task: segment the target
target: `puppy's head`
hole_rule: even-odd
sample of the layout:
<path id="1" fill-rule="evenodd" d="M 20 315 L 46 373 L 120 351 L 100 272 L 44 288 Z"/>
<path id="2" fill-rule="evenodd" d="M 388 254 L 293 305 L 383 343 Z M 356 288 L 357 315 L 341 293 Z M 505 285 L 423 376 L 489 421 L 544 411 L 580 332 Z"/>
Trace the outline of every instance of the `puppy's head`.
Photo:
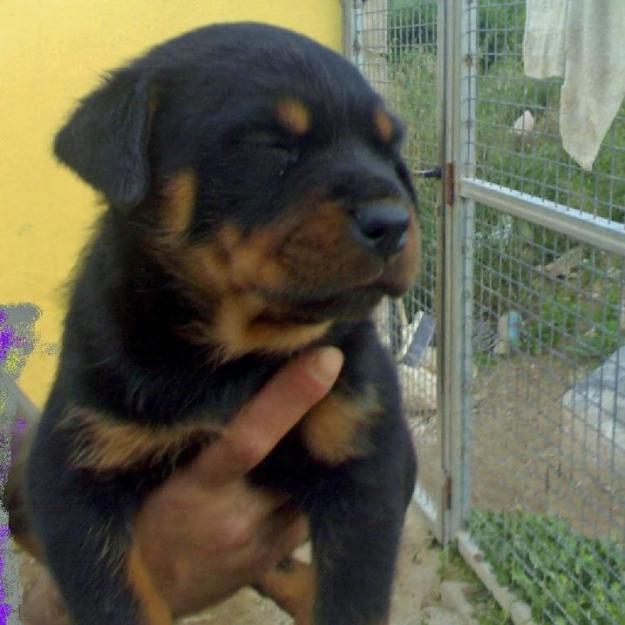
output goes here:
<path id="1" fill-rule="evenodd" d="M 112 77 L 84 101 L 56 137 L 55 154 L 106 197 L 110 207 L 131 225 L 140 223 L 139 234 L 183 292 L 202 311 L 192 331 L 233 355 L 257 350 L 290 351 L 320 337 L 333 320 L 363 318 L 385 293 L 396 297 L 409 288 L 418 273 L 419 232 L 415 194 L 399 151 L 402 128 L 355 68 L 338 55 L 304 37 L 285 30 L 257 24 L 232 24 L 207 27 L 163 44 Z"/>

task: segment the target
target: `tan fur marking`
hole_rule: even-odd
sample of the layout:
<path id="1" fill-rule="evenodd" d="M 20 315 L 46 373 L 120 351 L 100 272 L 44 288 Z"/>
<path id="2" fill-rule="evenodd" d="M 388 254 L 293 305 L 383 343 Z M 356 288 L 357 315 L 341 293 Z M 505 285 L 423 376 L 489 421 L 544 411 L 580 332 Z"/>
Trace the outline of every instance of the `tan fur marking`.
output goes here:
<path id="1" fill-rule="evenodd" d="M 277 103 L 276 110 L 279 121 L 292 133 L 298 135 L 302 135 L 308 132 L 311 126 L 311 114 L 309 109 L 299 100 L 292 98 L 287 98 Z"/>
<path id="2" fill-rule="evenodd" d="M 196 344 L 216 344 L 221 359 L 225 360 L 251 352 L 290 353 L 315 341 L 325 333 L 331 323 L 303 324 L 284 322 L 284 312 L 255 293 L 254 289 L 281 290 L 288 281 L 287 270 L 282 268 L 276 257 L 276 249 L 293 225 L 288 222 L 278 225 L 257 230 L 245 236 L 235 226 L 225 226 L 210 243 L 178 249 L 172 246 L 170 254 L 162 254 L 162 262 L 166 263 L 169 271 L 178 278 L 181 287 L 200 312 L 206 308 L 206 315 L 180 329 L 181 334 Z M 212 310 L 207 306 L 216 306 Z"/>
<path id="3" fill-rule="evenodd" d="M 365 456 L 372 450 L 366 436 L 366 429 L 382 411 L 374 392 L 371 388 L 363 397 L 348 397 L 335 390 L 318 404 L 305 416 L 301 426 L 301 434 L 305 444 L 314 457 L 331 466 L 340 464 L 350 459 Z"/>
<path id="4" fill-rule="evenodd" d="M 171 268 L 172 272 L 178 277 L 185 288 L 188 295 L 197 300 L 200 310 L 208 295 L 216 295 L 224 292 L 230 287 L 229 269 L 227 260 L 222 251 L 215 245 L 203 245 L 195 247 L 189 247 L 182 251 L 178 263 Z"/>
<path id="5" fill-rule="evenodd" d="M 176 264 L 172 269 L 176 275 L 194 289 L 205 293 L 221 294 L 231 290 L 249 290 L 259 286 L 270 289 L 279 289 L 286 283 L 286 274 L 274 257 L 274 253 L 281 240 L 283 225 L 279 227 L 271 228 L 256 231 L 245 237 L 235 228 L 231 226 L 224 227 L 211 243 L 188 247 L 177 256 Z"/>
<path id="6" fill-rule="evenodd" d="M 393 296 L 399 296 L 413 285 L 420 271 L 421 243 L 421 232 L 417 218 L 413 210 L 409 210 L 410 220 L 408 231 L 408 237 L 406 245 L 402 253 L 388 264 L 385 270 L 385 276 L 388 278 L 387 283 L 392 289 L 390 294 Z"/>
<path id="7" fill-rule="evenodd" d="M 313 567 L 297 560 L 288 558 L 288 566 L 277 566 L 267 572 L 256 586 L 260 593 L 269 597 L 281 608 L 294 618 L 295 625 L 313 625 L 313 610 L 316 591 L 315 577 Z"/>
<path id="8" fill-rule="evenodd" d="M 127 561 L 127 574 L 130 585 L 140 603 L 143 613 L 142 625 L 172 625 L 172 617 L 170 609 L 156 590 L 144 563 L 143 559 L 137 546 L 133 546 L 130 550 Z"/>
<path id="9" fill-rule="evenodd" d="M 395 133 L 395 128 L 391 117 L 382 109 L 377 109 L 374 114 L 374 122 L 377 133 L 380 139 L 385 143 L 389 143 Z"/>
<path id="10" fill-rule="evenodd" d="M 334 287 L 357 286 L 369 283 L 381 274 L 384 262 L 376 255 L 370 253 L 354 242 L 346 207 L 341 202 L 331 201 L 315 203 L 310 214 L 300 228 L 296 228 L 281 249 L 281 263 L 299 284 L 305 285 L 312 289 Z"/>
<path id="11" fill-rule="evenodd" d="M 218 435 L 219 429 L 216 425 L 194 423 L 169 426 L 151 426 L 132 423 L 120 423 L 113 421 L 111 417 L 83 408 L 74 407 L 70 410 L 61 423 L 61 427 L 76 430 L 76 448 L 71 460 L 76 468 L 97 470 L 101 472 L 122 471 L 146 461 L 160 461 L 170 456 L 173 463 L 186 444 L 199 435 L 206 438 Z"/>
<path id="12" fill-rule="evenodd" d="M 421 229 L 417 218 L 414 212 L 410 210 L 410 220 L 408 232 L 408 239 L 403 256 L 403 265 L 406 275 L 406 282 L 411 286 L 419 274 L 421 266 Z"/>
<path id="13" fill-rule="evenodd" d="M 193 211 L 195 204 L 197 188 L 197 179 L 195 173 L 189 170 L 185 170 L 174 175 L 167 183 L 162 191 L 163 199 L 163 203 L 161 207 L 164 230 L 172 234 L 182 234 L 187 230 L 191 222 Z"/>
<path id="14" fill-rule="evenodd" d="M 255 232 L 249 237 L 243 240 L 231 254 L 231 269 L 232 281 L 234 285 L 243 288 L 256 284 L 272 289 L 278 289 L 286 283 L 287 277 L 274 256 L 275 248 L 279 242 L 281 233 L 270 230 Z"/>
<path id="15" fill-rule="evenodd" d="M 217 238 L 224 250 L 231 254 L 236 247 L 241 243 L 242 235 L 240 231 L 234 225 L 226 225 L 221 228 L 217 235 Z"/>
<path id="16" fill-rule="evenodd" d="M 212 339 L 221 346 L 224 358 L 229 358 L 252 352 L 281 353 L 294 351 L 320 338 L 330 326 L 330 322 L 314 324 L 298 324 L 281 321 L 272 322 L 263 317 L 266 305 L 260 297 L 249 293 L 232 293 L 223 297 L 213 324 L 210 330 Z"/>

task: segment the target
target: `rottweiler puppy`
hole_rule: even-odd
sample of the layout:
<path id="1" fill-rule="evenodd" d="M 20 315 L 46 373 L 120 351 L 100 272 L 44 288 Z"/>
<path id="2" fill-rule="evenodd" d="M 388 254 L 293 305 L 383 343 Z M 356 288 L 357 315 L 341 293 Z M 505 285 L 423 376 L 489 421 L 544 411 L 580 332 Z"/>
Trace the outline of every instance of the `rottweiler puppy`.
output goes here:
<path id="1" fill-rule="evenodd" d="M 354 66 L 332 51 L 299 34 L 266 25 L 241 23 L 205 27 L 168 41 L 108 77 L 99 88 L 82 100 L 54 141 L 55 155 L 103 195 L 107 206 L 79 267 L 66 318 L 59 368 L 32 447 L 24 482 L 29 527 L 19 526 L 17 539 L 39 551 L 58 583 L 74 625 L 166 625 L 177 617 L 155 592 L 133 536 L 134 516 L 149 492 L 195 455 L 292 355 L 315 346 L 332 345 L 342 349 L 346 362 L 332 392 L 309 412 L 249 478 L 256 486 L 287 493 L 309 518 L 313 548 L 314 608 L 296 617 L 301 625 L 379 625 L 387 622 L 398 541 L 417 470 L 413 449 L 402 415 L 399 388 L 393 364 L 377 336 L 369 314 L 384 295 L 400 296 L 416 278 L 420 244 L 415 192 L 400 152 L 401 126 Z M 303 574 L 301 566 L 286 562 L 268 585 L 259 580 L 259 589 L 281 602 L 280 579 Z"/>

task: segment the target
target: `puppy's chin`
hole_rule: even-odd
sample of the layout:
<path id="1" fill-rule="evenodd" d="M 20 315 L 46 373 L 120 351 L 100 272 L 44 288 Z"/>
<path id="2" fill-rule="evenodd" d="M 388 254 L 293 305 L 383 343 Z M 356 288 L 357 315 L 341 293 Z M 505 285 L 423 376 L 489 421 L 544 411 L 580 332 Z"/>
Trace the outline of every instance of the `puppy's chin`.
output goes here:
<path id="1" fill-rule="evenodd" d="M 357 320 L 366 318 L 387 293 L 383 287 L 375 285 L 353 288 L 333 293 L 281 293 L 263 294 L 265 299 L 269 299 L 281 312 L 280 316 L 293 322 L 307 324 L 328 321 L 338 321 Z"/>

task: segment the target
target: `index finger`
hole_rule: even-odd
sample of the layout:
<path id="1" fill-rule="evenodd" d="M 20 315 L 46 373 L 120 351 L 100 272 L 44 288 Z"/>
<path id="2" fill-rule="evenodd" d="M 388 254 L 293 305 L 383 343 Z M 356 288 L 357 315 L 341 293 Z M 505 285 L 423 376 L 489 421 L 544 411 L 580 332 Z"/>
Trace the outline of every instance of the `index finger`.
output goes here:
<path id="1" fill-rule="evenodd" d="M 194 473 L 198 480 L 207 486 L 214 486 L 241 478 L 262 461 L 285 435 L 305 414 L 308 410 L 328 393 L 337 378 L 343 363 L 343 355 L 336 347 L 326 347 L 298 357 L 284 367 L 247 403 L 224 429 L 220 438 L 203 451 L 193 464 Z"/>

